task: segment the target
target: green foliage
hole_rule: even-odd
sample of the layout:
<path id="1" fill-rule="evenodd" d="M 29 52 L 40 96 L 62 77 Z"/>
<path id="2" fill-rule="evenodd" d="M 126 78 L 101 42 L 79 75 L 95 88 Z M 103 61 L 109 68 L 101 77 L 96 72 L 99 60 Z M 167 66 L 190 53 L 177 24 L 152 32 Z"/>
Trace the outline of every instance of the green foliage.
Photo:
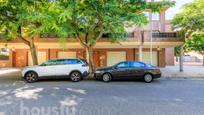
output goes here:
<path id="1" fill-rule="evenodd" d="M 204 55 L 204 33 L 193 33 L 191 36 L 191 38 L 187 39 L 186 44 L 187 50 L 191 50 L 198 51 L 202 54 Z"/>
<path id="2" fill-rule="evenodd" d="M 147 17 L 142 13 L 145 11 L 150 10 L 154 12 L 157 12 L 161 10 L 171 6 L 174 5 L 174 2 L 169 1 L 148 3 L 144 1 L 140 0 L 59 0 L 55 3 L 58 4 L 58 5 L 56 9 L 60 10 L 58 15 L 59 17 L 59 23 L 63 25 L 67 25 L 65 27 L 68 33 L 75 33 L 76 35 L 85 46 L 90 46 L 90 47 L 94 46 L 97 41 L 97 40 L 101 38 L 101 33 L 114 33 L 108 38 L 111 41 L 116 42 L 126 37 L 123 33 L 125 33 L 125 27 L 136 26 L 134 25 L 140 26 L 144 25 L 148 23 Z"/>
<path id="3" fill-rule="evenodd" d="M 57 24 L 57 15 L 54 14 L 58 12 L 51 8 L 56 4 L 52 2 L 48 2 L 47 0 L 4 0 L 4 2 L 0 2 L 0 34 L 3 35 L 4 39 L 12 39 L 17 38 L 21 36 L 23 36 L 23 34 L 24 33 L 19 30 L 23 30 L 27 32 L 24 32 L 25 36 L 29 37 L 33 37 L 37 36 L 42 33 L 51 32 L 56 32 L 60 30 Z"/>
<path id="4" fill-rule="evenodd" d="M 186 38 L 185 49 L 185 51 L 189 51 L 193 50 L 197 51 L 202 52 L 204 51 L 203 46 L 204 48 L 204 42 L 203 38 L 204 34 L 204 1 L 202 0 L 194 0 L 194 2 L 184 5 L 183 9 L 180 13 L 175 16 L 172 22 L 172 23 L 175 27 L 180 28 L 180 30 L 183 36 L 184 37 Z"/>
<path id="5" fill-rule="evenodd" d="M 174 17 L 173 22 L 172 20 L 173 25 L 177 26 L 181 28 L 186 31 L 189 30 L 187 31 L 192 31 L 201 30 L 202 32 L 204 25 L 204 1 L 202 0 L 194 0 L 194 2 L 187 4 L 183 6 L 183 10 L 178 14 Z"/>
<path id="6" fill-rule="evenodd" d="M 147 17 L 143 13 L 144 11 L 149 10 L 156 12 L 171 6 L 175 3 L 170 1 L 156 2 L 147 2 L 140 0 L 57 0 L 54 2 L 49 2 L 49 0 L 3 0 L 0 4 L 0 34 L 7 40 L 17 38 L 23 34 L 19 30 L 20 27 L 26 30 L 26 37 L 33 37 L 37 36 L 42 33 L 53 33 L 58 34 L 61 38 L 65 38 L 69 35 L 75 34 L 70 37 L 75 38 L 77 36 L 82 39 L 83 43 L 89 46 L 93 46 L 101 36 L 101 33 L 113 33 L 110 41 L 118 41 L 125 37 L 124 34 L 113 34 L 116 33 L 125 33 L 125 27 L 133 26 L 137 25 L 140 26 L 144 25 L 148 23 Z M 59 41 L 65 41 L 63 39 Z"/>

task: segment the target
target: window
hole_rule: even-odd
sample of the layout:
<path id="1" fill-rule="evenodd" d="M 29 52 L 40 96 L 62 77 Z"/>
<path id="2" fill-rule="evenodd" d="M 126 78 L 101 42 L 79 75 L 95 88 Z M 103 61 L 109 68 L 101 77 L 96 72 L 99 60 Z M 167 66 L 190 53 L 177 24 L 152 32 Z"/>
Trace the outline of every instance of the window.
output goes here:
<path id="1" fill-rule="evenodd" d="M 80 60 L 76 59 L 68 59 L 64 60 L 64 63 L 67 64 L 82 64 L 82 62 Z"/>
<path id="2" fill-rule="evenodd" d="M 152 13 L 152 20 L 159 20 L 159 13 Z"/>
<path id="3" fill-rule="evenodd" d="M 0 49 L 0 60 L 9 60 L 9 49 L 5 48 L 1 48 L 3 49 Z"/>
<path id="4" fill-rule="evenodd" d="M 122 62 L 118 64 L 117 67 L 118 68 L 128 68 L 129 67 L 128 62 Z"/>
<path id="5" fill-rule="evenodd" d="M 59 65 L 64 65 L 64 60 L 50 60 L 41 64 L 42 66 L 46 66 Z"/>
<path id="6" fill-rule="evenodd" d="M 149 21 L 149 12 L 143 12 L 143 13 L 147 18 Z"/>
<path id="7" fill-rule="evenodd" d="M 145 66 L 146 65 L 140 62 L 130 62 L 130 67 L 133 68 L 141 68 Z"/>
<path id="8" fill-rule="evenodd" d="M 64 63 L 65 65 L 64 60 L 56 60 L 55 66 L 56 65 L 64 65 Z"/>

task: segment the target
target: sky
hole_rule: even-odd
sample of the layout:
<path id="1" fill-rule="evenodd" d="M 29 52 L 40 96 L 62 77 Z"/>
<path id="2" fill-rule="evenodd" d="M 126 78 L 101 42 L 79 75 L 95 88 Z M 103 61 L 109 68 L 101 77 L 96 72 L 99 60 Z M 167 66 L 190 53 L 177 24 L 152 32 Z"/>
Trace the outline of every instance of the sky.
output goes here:
<path id="1" fill-rule="evenodd" d="M 170 20 L 181 10 L 182 6 L 183 5 L 187 3 L 189 3 L 193 1 L 194 0 L 174 0 L 176 1 L 176 5 L 175 6 L 171 8 L 166 11 L 166 19 L 169 20 Z"/>

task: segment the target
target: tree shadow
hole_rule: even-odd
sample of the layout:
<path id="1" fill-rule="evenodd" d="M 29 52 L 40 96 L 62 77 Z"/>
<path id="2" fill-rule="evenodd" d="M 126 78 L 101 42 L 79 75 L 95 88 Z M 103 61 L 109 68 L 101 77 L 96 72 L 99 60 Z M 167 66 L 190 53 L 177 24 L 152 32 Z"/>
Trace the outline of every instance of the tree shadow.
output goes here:
<path id="1" fill-rule="evenodd" d="M 79 88 L 65 87 L 61 87 L 57 85 L 59 84 L 48 84 L 51 86 L 41 86 L 45 84 L 39 83 L 35 83 L 37 84 L 24 84 L 24 86 L 16 86 L 16 88 L 10 88 L 6 90 L 0 90 L 0 113 L 5 114 L 9 113 L 13 107 L 13 111 L 16 115 L 15 111 L 20 111 L 23 109 L 21 105 L 19 109 L 19 107 L 23 102 L 23 107 L 32 109 L 35 108 L 41 109 L 42 107 L 58 108 L 59 112 L 61 112 L 60 108 L 64 108 L 63 112 L 68 113 L 72 112 L 72 113 L 77 111 L 77 107 L 79 104 L 87 94 L 87 91 L 83 89 Z M 10 108 L 6 108 L 9 106 Z"/>

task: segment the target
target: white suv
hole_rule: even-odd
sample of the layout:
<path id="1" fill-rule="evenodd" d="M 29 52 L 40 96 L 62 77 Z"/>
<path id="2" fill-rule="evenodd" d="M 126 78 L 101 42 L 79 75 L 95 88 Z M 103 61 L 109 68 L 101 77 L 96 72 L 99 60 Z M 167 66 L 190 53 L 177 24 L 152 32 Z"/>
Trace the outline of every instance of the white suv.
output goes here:
<path id="1" fill-rule="evenodd" d="M 87 62 L 83 60 L 79 59 L 56 59 L 54 60 L 50 60 L 41 64 L 41 65 L 29 67 L 24 68 L 22 72 L 22 74 L 23 78 L 26 82 L 31 83 L 38 81 L 39 79 L 48 78 L 56 78 L 65 77 L 65 76 L 69 78 L 74 82 L 77 82 L 81 80 L 88 75 L 88 72 L 89 68 Z"/>

